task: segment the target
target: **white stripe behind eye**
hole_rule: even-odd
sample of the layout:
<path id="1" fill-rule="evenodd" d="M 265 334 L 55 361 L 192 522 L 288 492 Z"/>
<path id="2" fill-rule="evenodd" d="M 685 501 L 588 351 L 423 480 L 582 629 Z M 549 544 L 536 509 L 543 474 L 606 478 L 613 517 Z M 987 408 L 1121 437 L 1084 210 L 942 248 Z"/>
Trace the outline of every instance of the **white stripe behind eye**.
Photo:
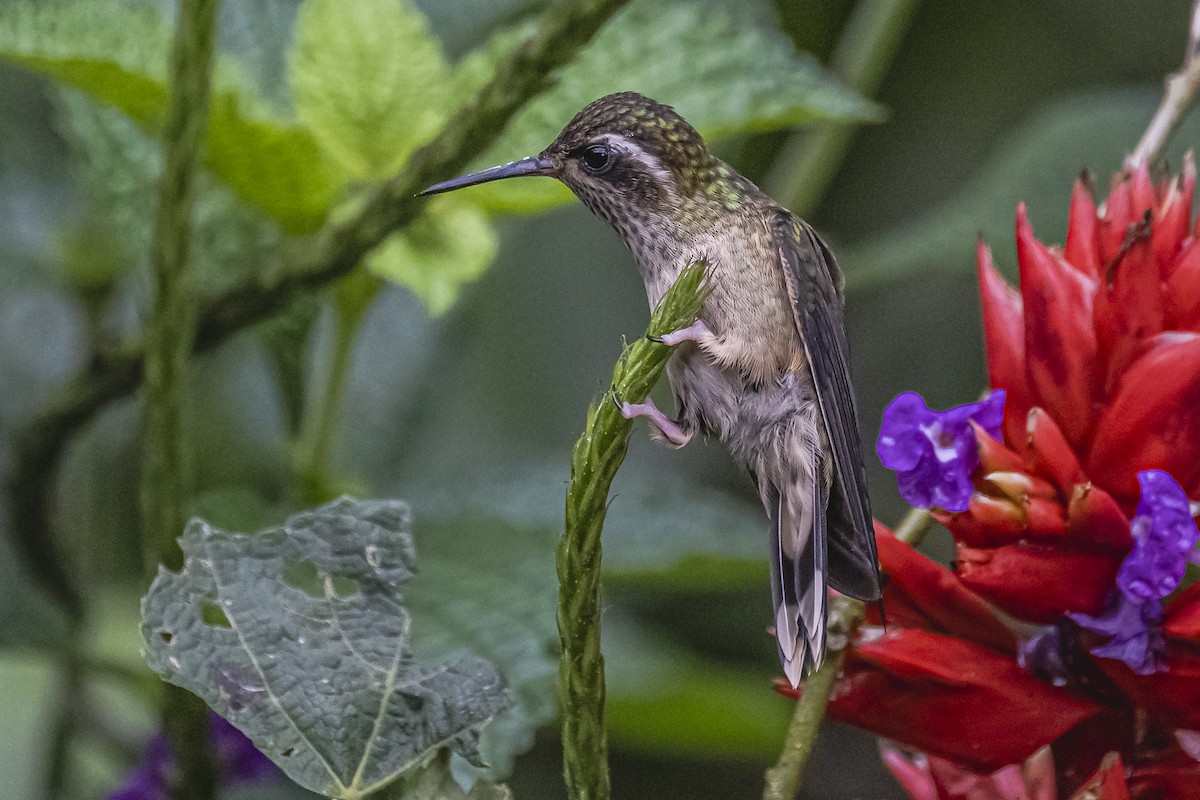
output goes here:
<path id="1" fill-rule="evenodd" d="M 612 134 L 608 134 L 599 138 L 611 148 L 620 153 L 625 157 L 634 159 L 646 168 L 646 170 L 668 186 L 673 185 L 674 179 L 670 172 L 657 157 L 638 144 L 623 136 Z"/>

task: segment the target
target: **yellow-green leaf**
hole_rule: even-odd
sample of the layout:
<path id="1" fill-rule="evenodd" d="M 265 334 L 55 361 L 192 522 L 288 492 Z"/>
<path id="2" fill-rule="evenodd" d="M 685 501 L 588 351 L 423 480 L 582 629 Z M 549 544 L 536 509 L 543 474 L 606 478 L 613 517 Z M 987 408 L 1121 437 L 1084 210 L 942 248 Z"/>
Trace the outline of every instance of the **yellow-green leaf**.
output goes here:
<path id="1" fill-rule="evenodd" d="M 379 179 L 401 166 L 414 149 L 430 139 L 447 115 L 449 69 L 436 40 L 429 34 L 427 19 L 406 0 L 307 0 L 300 12 L 289 67 L 298 118 L 311 130 L 322 147 L 356 179 Z"/>
<path id="2" fill-rule="evenodd" d="M 479 276 L 490 264 L 495 256 L 497 245 L 494 232 L 485 214 L 473 203 L 456 198 L 442 197 L 431 200 L 425 213 L 401 233 L 394 234 L 369 256 L 368 267 L 376 274 L 390 281 L 409 287 L 419 296 L 433 314 L 442 314 L 452 306 L 464 284 Z"/>

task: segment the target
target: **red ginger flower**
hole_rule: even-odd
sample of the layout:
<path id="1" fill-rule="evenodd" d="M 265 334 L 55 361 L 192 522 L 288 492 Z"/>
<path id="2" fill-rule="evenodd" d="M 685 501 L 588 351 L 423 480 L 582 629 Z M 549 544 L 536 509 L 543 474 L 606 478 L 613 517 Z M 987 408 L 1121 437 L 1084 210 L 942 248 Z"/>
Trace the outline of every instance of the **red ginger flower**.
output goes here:
<path id="1" fill-rule="evenodd" d="M 1094 653 L 1107 639 L 1075 624 L 1112 618 L 1122 564 L 1139 558 L 1129 522 L 1140 499 L 1139 475 L 1167 473 L 1189 498 L 1200 495 L 1200 246 L 1190 218 L 1196 168 L 1189 157 L 1181 177 L 1154 186 L 1145 167 L 1120 175 L 1107 202 L 1098 209 L 1084 179 L 1074 187 L 1066 248 L 1047 248 L 1035 239 L 1022 205 L 1016 212 L 1020 294 L 999 276 L 983 243 L 977 251 L 990 384 L 1007 392 L 1000 440 L 975 425 L 979 459 L 966 512 L 933 511 L 956 539 L 956 571 L 935 565 L 883 530 L 878 537 L 890 625 L 863 629 L 848 652 L 829 709 L 832 715 L 921 751 L 936 763 L 981 778 L 1009 774 L 1047 744 L 1053 748 L 1058 796 L 1072 796 L 1110 753 L 1121 753 L 1133 799 L 1200 797 L 1200 584 L 1158 602 L 1152 623 L 1160 653 L 1152 674 L 1139 674 L 1122 661 Z M 1121 798 L 1109 768 L 1103 784 Z"/>
<path id="2" fill-rule="evenodd" d="M 1006 391 L 1003 444 L 979 435 L 981 470 L 968 512 L 936 515 L 955 535 L 960 576 L 965 583 L 1017 619 L 1048 623 L 1068 612 L 1102 614 L 1117 572 L 1132 545 L 1127 516 L 1140 498 L 1138 473 L 1155 468 L 1169 473 L 1190 497 L 1200 496 L 1200 246 L 1190 224 L 1196 167 L 1189 156 L 1182 176 L 1153 186 L 1145 166 L 1119 176 L 1106 204 L 1097 208 L 1084 178 L 1073 189 L 1066 248 L 1047 248 L 1035 239 L 1023 206 L 1018 206 L 1016 233 L 1021 292 L 1014 291 L 995 270 L 988 247 L 979 244 L 978 265 L 990 384 Z"/>

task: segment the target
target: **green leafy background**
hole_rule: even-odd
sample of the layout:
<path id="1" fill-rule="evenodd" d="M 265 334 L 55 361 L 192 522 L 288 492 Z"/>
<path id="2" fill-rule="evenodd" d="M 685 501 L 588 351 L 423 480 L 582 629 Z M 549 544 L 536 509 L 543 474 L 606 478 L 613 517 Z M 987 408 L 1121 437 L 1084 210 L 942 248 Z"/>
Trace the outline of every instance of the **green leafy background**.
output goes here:
<path id="1" fill-rule="evenodd" d="M 1000 6 L 929 0 L 921 6 L 874 104 L 843 89 L 821 68 L 854 4 L 849 0 L 631 0 L 547 95 L 520 114 L 479 166 L 536 153 L 583 103 L 609 90 L 638 89 L 676 106 L 749 176 L 763 178 L 797 123 L 864 122 L 831 189 L 810 217 L 838 251 L 850 284 L 849 323 L 865 433 L 873 437 L 882 405 L 900 389 L 920 390 L 937 406 L 972 398 L 984 380 L 971 253 L 981 231 L 1011 272 L 1013 206 L 1023 199 L 1043 240 L 1062 241 L 1071 180 L 1086 166 L 1101 184 L 1136 140 L 1183 48 L 1187 2 L 1170 0 L 1147 15 L 1141 3 L 1020 0 Z M 496 662 L 510 682 L 518 704 L 484 735 L 485 755 L 521 798 L 561 797 L 554 713 L 553 539 L 558 532 L 569 450 L 590 399 L 603 389 L 622 336 L 642 333 L 646 302 L 625 248 L 550 181 L 529 181 L 447 197 L 369 257 L 368 268 L 385 283 L 357 327 L 325 469 L 329 490 L 410 501 L 421 570 L 410 584 L 415 649 L 433 658 L 464 647 Z M 0 2 L 0 399 L 0 466 L 10 457 L 4 437 L 85 364 L 88 342 L 118 342 L 140 328 L 172 3 L 144 0 Z M 215 293 L 354 204 L 431 135 L 526 29 L 537 0 L 250 0 L 223 3 L 212 117 L 196 213 L 194 255 L 198 290 Z M 718 446 L 656 448 L 639 435 L 617 484 L 606 536 L 605 638 L 615 787 L 619 797 L 751 797 L 778 746 L 790 707 L 769 690 L 776 666 L 766 615 L 765 530 L 750 487 Z M 39 797 L 48 746 L 65 701 L 98 711 L 71 741 L 66 798 L 102 796 L 127 768 L 153 722 L 153 680 L 138 655 L 137 598 L 146 587 L 138 571 L 136 409 L 126 400 L 107 408 L 65 454 L 54 516 L 73 569 L 89 592 L 85 657 L 99 665 L 76 692 L 60 667 L 67 626 L 0 538 L 0 715 L 13 733 L 0 748 L 6 795 Z M 195 361 L 191 432 L 198 486 L 195 510 L 219 526 L 251 531 L 314 501 L 297 490 L 296 446 L 336 341 L 337 317 L 329 298 L 314 298 Z M 898 797 L 867 736 L 827 725 L 805 791 L 812 798 Z M 887 475 L 871 470 L 877 515 L 892 520 L 901 512 Z M 1200 134 L 1191 122 L 1169 151 L 1174 164 Z M 299 796 L 282 783 L 246 796 Z"/>

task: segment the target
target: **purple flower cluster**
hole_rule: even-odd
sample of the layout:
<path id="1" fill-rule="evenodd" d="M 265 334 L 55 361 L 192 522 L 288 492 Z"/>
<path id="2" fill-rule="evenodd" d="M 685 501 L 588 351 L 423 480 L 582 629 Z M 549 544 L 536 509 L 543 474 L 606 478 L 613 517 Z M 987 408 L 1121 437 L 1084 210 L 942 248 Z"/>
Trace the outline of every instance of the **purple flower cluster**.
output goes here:
<path id="1" fill-rule="evenodd" d="M 899 492 L 911 506 L 923 508 L 939 507 L 954 512 L 967 511 L 973 489 L 971 475 L 979 462 L 978 449 L 972 423 L 978 425 L 994 438 L 999 438 L 1005 397 L 1005 390 L 996 390 L 983 400 L 939 412 L 929 409 L 920 395 L 910 392 L 901 393 L 885 409 L 877 442 L 877 452 L 882 463 L 896 472 Z"/>
<path id="2" fill-rule="evenodd" d="M 1091 651 L 1098 656 L 1122 660 L 1141 675 L 1155 672 L 1164 668 L 1165 646 L 1161 628 L 1162 601 L 1180 585 L 1188 562 L 1200 536 L 1185 492 L 1167 472 L 1148 469 L 1137 474 L 1142 492 L 1136 515 L 1130 525 L 1134 548 L 1123 562 L 1117 576 L 1117 585 L 1104 615 L 1071 614 L 1071 619 L 1084 628 L 1110 637 L 1110 642 Z"/>
<path id="3" fill-rule="evenodd" d="M 246 736 L 214 712 L 210 717 L 213 742 L 220 771 L 220 783 L 226 786 L 250 781 L 277 774 L 279 769 L 249 741 Z M 164 734 L 156 733 L 148 742 L 146 753 L 141 764 L 127 776 L 123 786 L 109 795 L 109 800 L 169 800 L 169 789 L 173 779 L 175 767 L 168 742 Z"/>

